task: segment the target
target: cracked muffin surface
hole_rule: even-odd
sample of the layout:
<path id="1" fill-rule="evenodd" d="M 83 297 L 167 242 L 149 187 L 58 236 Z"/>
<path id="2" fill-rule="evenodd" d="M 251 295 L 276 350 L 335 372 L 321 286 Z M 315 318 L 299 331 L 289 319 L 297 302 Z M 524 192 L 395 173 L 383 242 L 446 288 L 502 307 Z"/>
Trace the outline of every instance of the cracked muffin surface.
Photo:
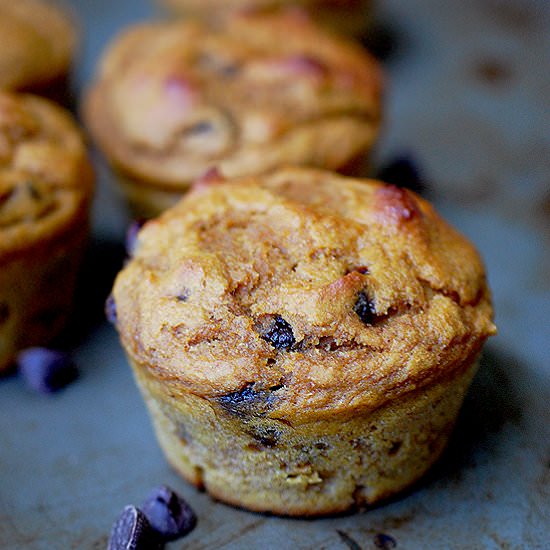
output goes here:
<path id="1" fill-rule="evenodd" d="M 381 71 L 378 62 L 358 46 L 325 33 L 304 16 L 293 12 L 275 14 L 240 14 L 232 17 L 220 26 L 191 20 L 142 24 L 128 30 L 118 37 L 105 53 L 96 78 L 85 98 L 84 113 L 87 125 L 98 144 L 113 164 L 126 178 L 123 189 L 136 203 L 159 202 L 152 192 L 173 193 L 172 202 L 197 178 L 215 164 L 229 177 L 261 173 L 285 164 L 302 164 L 334 169 L 343 168 L 368 151 L 378 133 L 381 105 Z"/>
<path id="2" fill-rule="evenodd" d="M 0 312 L 0 371 L 11 363 L 17 350 L 30 345 L 45 344 L 60 331 L 71 308 L 74 284 L 88 229 L 88 211 L 92 196 L 93 174 L 81 135 L 69 113 L 47 100 L 34 96 L 0 92 Z"/>
<path id="3" fill-rule="evenodd" d="M 210 492 L 224 500 L 256 509 L 301 515 L 334 512 L 363 502 L 372 503 L 412 483 L 441 452 L 471 377 L 482 345 L 494 331 L 490 297 L 480 256 L 469 242 L 444 222 L 427 202 L 410 191 L 371 180 L 356 180 L 317 170 L 290 167 L 267 175 L 226 180 L 215 174 L 198 181 L 182 201 L 140 230 L 133 257 L 115 281 L 114 294 L 120 336 L 155 420 L 160 440 L 172 463 L 191 481 L 204 483 Z M 240 458 L 250 475 L 258 466 L 245 452 L 271 460 L 272 471 L 258 471 L 258 478 L 274 475 L 284 469 L 278 504 L 257 486 L 240 489 L 214 477 L 228 465 L 202 438 L 193 416 L 203 414 L 210 429 L 235 431 L 241 449 L 225 448 L 225 456 L 247 455 Z M 335 452 L 299 451 L 317 444 L 327 446 Z M 173 451 L 185 441 L 185 450 Z"/>
<path id="4" fill-rule="evenodd" d="M 0 36 L 2 36 L 2 48 L 0 52 L 0 88 L 11 90 L 30 90 L 52 82 L 67 74 L 76 48 L 77 36 L 75 27 L 70 17 L 55 5 L 47 1 L 37 0 L 0 0 Z"/>

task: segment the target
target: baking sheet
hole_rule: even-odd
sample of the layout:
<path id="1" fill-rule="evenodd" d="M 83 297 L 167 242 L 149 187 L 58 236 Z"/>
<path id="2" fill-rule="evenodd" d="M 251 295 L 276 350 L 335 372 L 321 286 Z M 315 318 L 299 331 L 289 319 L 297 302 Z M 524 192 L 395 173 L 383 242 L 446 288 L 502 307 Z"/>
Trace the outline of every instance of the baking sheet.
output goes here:
<path id="1" fill-rule="evenodd" d="M 249 513 L 216 503 L 178 478 L 167 465 L 158 449 L 146 412 L 112 328 L 102 321 L 102 302 L 122 259 L 122 244 L 127 218 L 108 185 L 109 173 L 97 158 L 100 179 L 94 214 L 94 236 L 78 302 L 77 315 L 70 336 L 82 377 L 67 389 L 50 397 L 31 394 L 15 376 L 0 380 L 0 547 L 14 549 L 105 549 L 111 524 L 126 503 L 140 504 L 154 485 L 166 482 L 184 495 L 194 507 L 200 520 L 196 529 L 186 538 L 171 544 L 167 548 L 214 549 L 258 548 L 343 549 L 353 547 L 352 540 L 362 549 L 381 547 L 386 533 L 386 548 L 410 549 L 537 549 L 550 548 L 550 170 L 550 4 L 534 0 L 412 0 L 379 2 L 377 48 L 386 52 L 389 75 L 386 130 L 376 154 L 377 164 L 408 151 L 419 161 L 427 186 L 426 192 L 444 216 L 476 243 L 485 259 L 494 296 L 499 333 L 486 348 L 481 368 L 464 406 L 449 448 L 440 462 L 415 490 L 389 503 L 361 514 L 318 520 L 290 520 Z M 82 0 L 71 2 L 87 32 L 76 80 L 79 88 L 88 81 L 104 43 L 126 24 L 154 14 L 154 7 L 144 0 Z"/>

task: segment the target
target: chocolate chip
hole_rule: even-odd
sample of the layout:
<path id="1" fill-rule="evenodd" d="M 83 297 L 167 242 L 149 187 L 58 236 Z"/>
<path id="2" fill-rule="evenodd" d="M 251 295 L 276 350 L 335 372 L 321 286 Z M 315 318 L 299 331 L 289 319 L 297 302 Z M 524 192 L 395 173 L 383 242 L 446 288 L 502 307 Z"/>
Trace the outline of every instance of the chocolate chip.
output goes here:
<path id="1" fill-rule="evenodd" d="M 391 536 L 383 533 L 379 533 L 374 536 L 374 543 L 376 547 L 385 550 L 389 550 L 395 548 L 397 544 L 396 540 Z"/>
<path id="2" fill-rule="evenodd" d="M 138 219 L 133 221 L 128 227 L 126 233 L 126 237 L 125 242 L 126 252 L 129 257 L 133 257 L 136 247 L 137 235 L 145 223 L 146 220 L 142 219 Z"/>
<path id="3" fill-rule="evenodd" d="M 187 129 L 185 133 L 195 135 L 208 133 L 214 129 L 214 125 L 208 121 L 200 121 Z"/>
<path id="4" fill-rule="evenodd" d="M 225 410 L 242 418 L 252 416 L 261 416 L 267 412 L 270 408 L 271 404 L 275 397 L 274 393 L 268 390 L 255 390 L 252 383 L 239 390 L 216 398 L 218 402 Z"/>
<path id="5" fill-rule="evenodd" d="M 41 347 L 33 347 L 20 352 L 16 358 L 16 362 L 19 372 L 29 387 L 38 392 L 43 393 L 52 393 L 64 387 L 78 377 L 78 371 L 72 360 L 66 353 Z"/>
<path id="6" fill-rule="evenodd" d="M 110 294 L 107 299 L 105 303 L 104 309 L 107 320 L 115 326 L 117 322 L 117 314 L 116 303 L 112 294 Z"/>
<path id="7" fill-rule="evenodd" d="M 362 322 L 368 325 L 372 325 L 375 317 L 376 312 L 373 303 L 369 299 L 367 295 L 363 292 L 359 292 L 357 299 L 354 306 L 354 312 L 358 315 Z"/>
<path id="8" fill-rule="evenodd" d="M 156 535 L 144 513 L 134 506 L 126 506 L 121 514 L 113 525 L 108 545 L 108 550 L 149 550 L 158 549 L 163 546 Z"/>
<path id="9" fill-rule="evenodd" d="M 280 316 L 278 315 L 270 316 L 270 321 L 266 328 L 260 334 L 261 338 L 269 342 L 274 348 L 282 350 L 290 350 L 295 343 L 295 339 L 291 325 Z"/>
<path id="10" fill-rule="evenodd" d="M 383 166 L 377 173 L 377 178 L 387 183 L 401 187 L 405 187 L 411 190 L 421 194 L 426 191 L 426 186 L 416 162 L 408 155 L 399 155 Z"/>
<path id="11" fill-rule="evenodd" d="M 144 503 L 141 509 L 148 520 L 152 528 L 162 540 L 171 541 L 184 536 L 190 532 L 195 526 L 197 521 L 196 515 L 189 505 L 171 489 L 166 486 L 160 486 L 153 490 L 149 497 Z"/>

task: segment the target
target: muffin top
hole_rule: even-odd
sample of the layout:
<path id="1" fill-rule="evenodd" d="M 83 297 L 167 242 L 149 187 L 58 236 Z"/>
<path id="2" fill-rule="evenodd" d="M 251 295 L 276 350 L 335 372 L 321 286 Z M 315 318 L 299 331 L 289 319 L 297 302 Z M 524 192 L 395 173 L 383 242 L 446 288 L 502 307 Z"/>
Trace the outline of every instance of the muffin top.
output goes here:
<path id="1" fill-rule="evenodd" d="M 63 229 L 89 202 L 92 189 L 92 169 L 88 161 L 82 138 L 70 115 L 61 108 L 45 99 L 29 95 L 18 95 L 0 91 L 0 258 L 14 254 Z"/>
<path id="2" fill-rule="evenodd" d="M 446 224 L 428 203 L 410 191 L 371 180 L 355 180 L 308 168 L 286 168 L 262 177 L 247 177 L 224 182 L 216 173 L 196 183 L 188 196 L 155 220 L 149 221 L 140 232 L 133 257 L 116 280 L 114 291 L 120 336 L 130 355 L 147 366 L 154 375 L 179 388 L 246 411 L 293 421 L 375 407 L 408 391 L 452 375 L 473 361 L 485 339 L 494 332 L 490 297 L 480 256 L 469 242 Z"/>
<path id="3" fill-rule="evenodd" d="M 21 90 L 48 83 L 67 71 L 76 47 L 76 31 L 70 18 L 56 6 L 41 0 L 0 0 L 0 35 L 2 39 L 2 47 L 0 51 L 0 89 Z"/>
<path id="4" fill-rule="evenodd" d="M 116 39 L 104 56 L 96 79 L 85 99 L 84 113 L 87 124 L 102 148 L 114 164 L 139 178 L 169 188 L 178 188 L 198 177 L 213 164 L 220 166 L 226 175 L 245 175 L 262 172 L 285 163 L 304 164 L 330 168 L 340 167 L 369 147 L 377 132 L 380 116 L 381 72 L 377 62 L 361 48 L 321 31 L 304 15 L 292 10 L 275 14 L 241 14 L 233 16 L 220 27 L 191 20 L 145 24 L 132 28 Z"/>

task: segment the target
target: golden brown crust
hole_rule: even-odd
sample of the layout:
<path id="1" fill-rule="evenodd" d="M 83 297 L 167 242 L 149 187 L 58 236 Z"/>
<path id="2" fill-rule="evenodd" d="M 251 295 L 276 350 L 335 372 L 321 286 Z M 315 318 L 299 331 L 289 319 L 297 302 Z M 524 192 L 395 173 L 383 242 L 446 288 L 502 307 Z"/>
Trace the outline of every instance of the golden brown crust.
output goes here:
<path id="1" fill-rule="evenodd" d="M 472 363 L 486 338 L 494 332 L 489 293 L 481 260 L 472 245 L 444 222 L 427 202 L 408 191 L 373 181 L 352 180 L 319 170 L 288 168 L 260 177 L 224 182 L 214 178 L 197 186 L 183 201 L 156 220 L 150 221 L 140 233 L 136 255 L 118 277 L 114 289 L 122 341 L 130 356 L 161 379 L 177 380 L 182 391 L 206 397 L 247 400 L 269 417 L 299 423 L 337 414 L 345 416 L 376 408 L 408 392 L 454 374 Z M 283 340 L 274 345 L 272 332 L 282 328 Z"/>
<path id="2" fill-rule="evenodd" d="M 69 114 L 49 101 L 29 95 L 17 95 L 0 91 L 0 263 L 19 253 L 61 231 L 88 208 L 92 191 L 93 174 L 80 133 Z"/>
<path id="3" fill-rule="evenodd" d="M 378 63 L 358 47 L 324 33 L 303 16 L 288 12 L 268 15 L 244 14 L 233 17 L 219 29 L 194 21 L 144 24 L 134 27 L 120 36 L 105 54 L 96 81 L 85 98 L 84 113 L 88 127 L 113 164 L 127 174 L 165 189 L 183 190 L 214 163 L 227 175 L 243 175 L 262 172 L 285 163 L 313 165 L 337 169 L 370 147 L 378 130 L 380 115 L 381 75 Z"/>
<path id="4" fill-rule="evenodd" d="M 0 89 L 19 90 L 29 89 L 53 81 L 67 73 L 75 51 L 77 39 L 75 27 L 69 16 L 56 6 L 44 0 L 0 0 L 0 35 L 2 39 L 2 47 L 0 51 Z"/>

